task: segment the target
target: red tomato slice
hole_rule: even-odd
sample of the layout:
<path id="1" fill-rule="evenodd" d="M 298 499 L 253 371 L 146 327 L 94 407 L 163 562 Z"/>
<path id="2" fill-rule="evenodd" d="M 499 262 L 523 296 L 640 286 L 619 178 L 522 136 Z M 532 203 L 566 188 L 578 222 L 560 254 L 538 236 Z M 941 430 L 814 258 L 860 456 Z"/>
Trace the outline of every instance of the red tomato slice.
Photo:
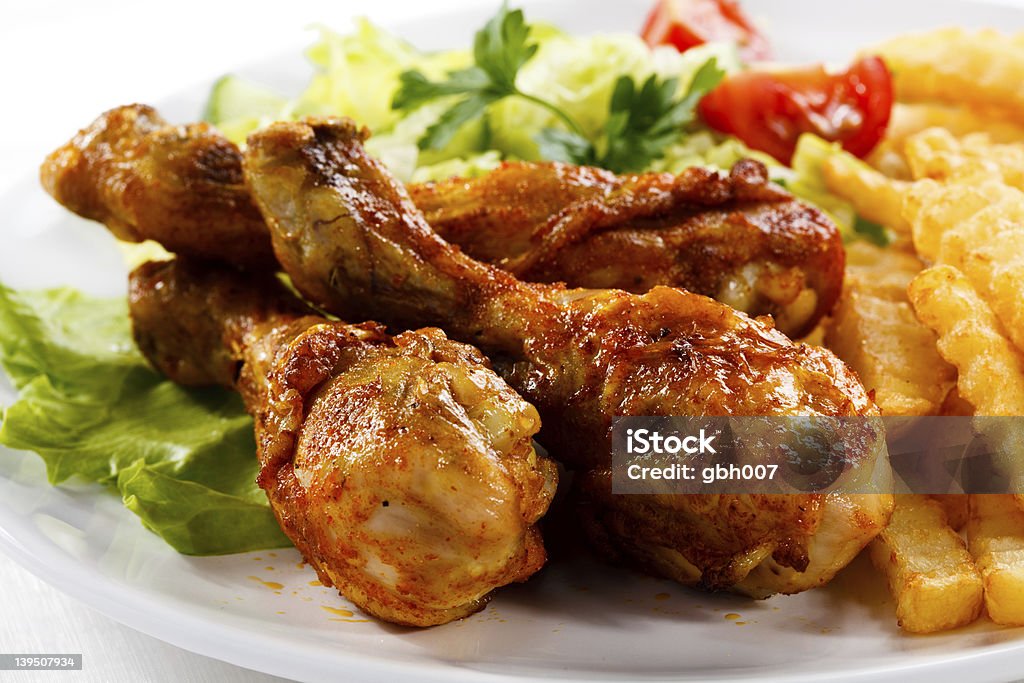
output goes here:
<path id="1" fill-rule="evenodd" d="M 768 42 L 742 11 L 735 0 L 659 0 L 646 20 L 641 33 L 644 40 L 651 46 L 664 45 L 674 46 L 681 52 L 696 46 L 715 41 L 727 41 L 737 43 L 745 61 L 757 61 L 770 59 L 771 52 Z"/>
<path id="2" fill-rule="evenodd" d="M 727 78 L 700 101 L 699 112 L 708 125 L 719 131 L 734 135 L 752 148 L 766 152 L 785 164 L 789 164 L 800 133 L 810 132 L 830 141 L 840 142 L 844 149 L 859 157 L 866 156 L 882 138 L 889 122 L 893 100 L 892 75 L 881 58 L 872 56 L 859 59 L 844 73 L 830 74 L 820 65 L 789 71 L 745 71 Z"/>

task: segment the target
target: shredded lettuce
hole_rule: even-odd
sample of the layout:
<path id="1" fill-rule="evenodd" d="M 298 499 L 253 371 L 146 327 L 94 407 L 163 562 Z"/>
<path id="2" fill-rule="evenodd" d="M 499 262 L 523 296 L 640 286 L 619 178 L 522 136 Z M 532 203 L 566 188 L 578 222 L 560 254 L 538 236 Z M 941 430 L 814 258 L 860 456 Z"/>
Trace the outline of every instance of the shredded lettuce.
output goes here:
<path id="1" fill-rule="evenodd" d="M 252 422 L 234 393 L 220 389 L 187 390 L 161 377 L 148 366 L 133 344 L 125 299 L 97 299 L 68 288 L 17 292 L 0 285 L 0 363 L 19 392 L 18 400 L 4 410 L 0 433 L 0 444 L 15 449 L 36 451 L 45 462 L 48 479 L 54 486 L 73 477 L 111 487 L 146 526 L 181 553 L 197 555 L 224 554 L 289 545 L 274 518 L 264 494 L 255 484 L 257 469 Z"/>
<path id="2" fill-rule="evenodd" d="M 462 68 L 470 65 L 471 57 L 468 49 L 423 53 L 400 38 L 377 27 L 365 19 L 359 19 L 353 33 L 341 34 L 321 27 L 320 39 L 306 53 L 316 70 L 309 86 L 296 100 L 295 111 L 297 115 L 346 115 L 375 131 L 387 131 L 402 117 L 390 107 L 399 83 L 399 74 L 410 69 L 417 69 L 432 77 L 439 77 L 448 71 Z"/>
<path id="3" fill-rule="evenodd" d="M 454 177 L 469 178 L 481 176 L 497 168 L 502 162 L 501 157 L 497 151 L 492 150 L 483 153 L 463 158 L 458 158 L 418 167 L 411 174 L 410 181 L 414 183 L 443 180 Z"/>
<path id="4" fill-rule="evenodd" d="M 494 169 L 502 160 L 539 160 L 541 156 L 536 140 L 539 131 L 559 124 L 552 112 L 521 98 L 506 98 L 489 107 L 479 120 L 465 127 L 441 150 L 420 151 L 416 143 L 450 104 L 443 99 L 405 114 L 390 107 L 402 72 L 414 68 L 433 80 L 473 62 L 468 49 L 426 53 L 363 19 L 352 33 L 343 35 L 322 28 L 318 42 L 306 53 L 316 70 L 308 87 L 294 100 L 277 110 L 276 118 L 291 118 L 311 114 L 350 116 L 374 132 L 367 149 L 384 161 L 401 181 L 415 183 L 453 176 L 474 177 Z M 638 36 L 629 33 L 583 36 L 569 35 L 547 24 L 533 23 L 530 36 L 539 46 L 537 54 L 518 73 L 517 87 L 527 93 L 539 93 L 578 122 L 586 135 L 596 139 L 606 122 L 613 87 L 620 75 L 631 75 L 637 83 L 654 73 L 662 78 L 675 77 L 684 91 L 699 68 L 713 56 L 728 75 L 743 68 L 736 46 L 726 43 L 704 45 L 681 53 L 670 47 L 649 48 Z M 757 158 L 766 164 L 773 179 L 830 214 L 846 239 L 865 238 L 882 244 L 886 238 L 885 230 L 858 217 L 850 204 L 829 191 L 821 177 L 821 163 L 829 154 L 842 153 L 841 149 L 809 134 L 801 137 L 791 169 L 729 137 L 698 128 L 668 147 L 646 170 L 678 173 L 695 165 L 727 170 L 742 157 Z M 275 100 L 258 89 L 219 82 L 206 111 L 230 112 L 234 118 L 215 121 L 234 141 L 243 142 L 246 134 L 269 121 L 265 108 Z M 220 97 L 232 98 L 253 91 L 252 104 L 215 101 Z"/>
<path id="5" fill-rule="evenodd" d="M 405 114 L 390 107 L 402 72 L 415 68 L 431 79 L 470 65 L 472 58 L 468 49 L 426 53 L 363 19 L 349 35 L 321 29 L 319 39 L 306 54 L 316 70 L 308 86 L 296 99 L 268 114 L 267 103 L 275 100 L 260 87 L 222 78 L 214 87 L 206 110 L 208 118 L 234 141 L 241 144 L 249 133 L 275 119 L 317 115 L 348 115 L 374 132 L 367 149 L 384 161 L 400 180 L 407 182 L 446 178 L 454 174 L 471 177 L 486 173 L 504 159 L 538 160 L 540 156 L 535 139 L 539 131 L 556 123 L 549 111 L 517 98 L 508 98 L 489 108 L 485 116 L 460 131 L 442 150 L 418 150 L 417 141 L 450 105 L 445 99 Z M 630 34 L 572 36 L 544 23 L 531 24 L 531 39 L 539 42 L 538 54 L 523 68 L 517 85 L 525 91 L 541 93 L 580 122 L 586 133 L 596 136 L 606 123 L 612 90 L 619 75 L 631 75 L 639 82 L 652 74 L 678 78 L 680 91 L 685 91 L 697 70 L 712 56 L 728 74 L 742 68 L 737 50 L 730 43 L 712 44 L 680 53 L 672 47 L 650 48 L 637 36 Z M 694 159 L 693 147 L 686 152 L 687 159 Z M 217 112 L 231 114 L 218 119 Z M 252 95 L 251 108 L 245 100 Z"/>
<path id="6" fill-rule="evenodd" d="M 681 173 L 687 168 L 695 166 L 703 166 L 717 170 L 728 172 L 735 163 L 745 158 L 751 158 L 764 162 L 772 179 L 784 181 L 791 176 L 791 171 L 769 155 L 749 148 L 736 138 L 724 136 L 706 130 L 695 132 L 667 148 L 663 157 L 654 161 L 649 170 L 659 172 Z"/>
<path id="7" fill-rule="evenodd" d="M 542 93 L 545 99 L 578 122 L 584 134 L 591 139 L 598 138 L 607 121 L 612 92 L 619 77 L 627 74 L 640 84 L 653 73 L 662 78 L 674 77 L 679 80 L 678 90 L 685 93 L 698 69 L 713 57 L 717 58 L 719 67 L 729 74 L 741 68 L 735 46 L 726 43 L 706 45 L 681 53 L 670 47 L 651 48 L 640 38 L 631 34 L 576 36 L 559 33 L 539 42 L 539 51 L 520 71 L 517 86 L 526 93 Z M 560 125 L 553 113 L 521 98 L 508 98 L 492 106 L 488 112 L 491 146 L 506 157 L 527 160 L 541 159 L 535 138 L 541 130 Z"/>

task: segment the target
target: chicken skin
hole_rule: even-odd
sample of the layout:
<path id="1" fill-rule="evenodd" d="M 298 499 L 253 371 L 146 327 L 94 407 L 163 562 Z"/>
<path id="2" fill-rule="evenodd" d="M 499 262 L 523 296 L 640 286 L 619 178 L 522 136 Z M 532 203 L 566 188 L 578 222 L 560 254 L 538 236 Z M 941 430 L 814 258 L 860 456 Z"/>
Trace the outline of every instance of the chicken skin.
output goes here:
<path id="1" fill-rule="evenodd" d="M 764 165 L 743 159 L 726 176 L 697 166 L 677 175 L 652 173 L 620 177 L 600 169 L 555 163 L 507 163 L 477 180 L 458 179 L 409 187 L 411 198 L 437 233 L 478 260 L 496 264 L 527 281 L 564 282 L 573 287 L 621 289 L 642 294 L 658 285 L 676 286 L 717 299 L 751 315 L 772 314 L 779 329 L 794 337 L 805 335 L 834 307 L 842 286 L 844 251 L 838 230 L 821 212 L 802 203 L 768 180 Z"/>
<path id="2" fill-rule="evenodd" d="M 754 161 L 742 161 L 727 176 L 696 167 L 680 175 L 656 174 L 618 176 L 599 169 L 558 164 L 509 163 L 481 178 L 410 186 L 410 194 L 437 233 L 475 258 L 501 266 L 526 281 L 563 282 L 574 287 L 623 289 L 641 294 L 658 285 L 677 286 L 712 297 L 752 315 L 772 314 L 779 329 L 796 338 L 811 330 L 834 306 L 842 284 L 844 252 L 837 229 L 825 216 L 767 181 L 765 167 Z M 48 158 L 42 169 L 43 184 L 54 198 L 80 215 L 106 223 L 119 238 L 129 241 L 155 239 L 174 252 L 266 269 L 274 265 L 269 233 L 243 182 L 239 149 L 206 124 L 170 126 L 149 106 L 131 105 L 109 110 Z"/>
<path id="3" fill-rule="evenodd" d="M 391 336 L 375 323 L 352 325 L 317 316 L 269 275 L 242 274 L 224 266 L 180 261 L 146 263 L 131 274 L 130 307 L 137 344 L 154 366 L 175 381 L 190 385 L 217 384 L 238 389 L 255 421 L 260 466 L 259 481 L 282 528 L 326 585 L 332 585 L 364 611 L 389 622 L 415 626 L 442 624 L 479 610 L 495 588 L 528 578 L 542 566 L 546 557 L 536 522 L 547 511 L 558 478 L 553 462 L 535 453 L 531 438 L 540 426 L 537 412 L 490 369 L 487 360 L 474 348 L 449 340 L 439 329 L 424 329 Z"/>
<path id="4" fill-rule="evenodd" d="M 278 259 L 300 292 L 328 311 L 351 316 L 374 316 L 396 326 L 442 325 L 453 337 L 481 346 L 511 385 L 539 408 L 544 421 L 540 442 L 580 473 L 584 516 L 591 535 L 607 553 L 662 575 L 714 589 L 731 587 L 753 595 L 800 591 L 829 581 L 885 524 L 891 511 L 892 496 L 791 495 L 667 496 L 611 495 L 611 418 L 621 415 L 877 415 L 877 409 L 854 375 L 827 350 L 795 344 L 764 320 L 753 319 L 709 298 L 677 289 L 657 286 L 644 296 L 617 290 L 572 290 L 559 286 L 523 283 L 507 271 L 476 261 L 435 234 L 404 188 L 362 146 L 367 133 L 348 120 L 328 118 L 276 124 L 250 137 L 244 159 L 246 180 L 269 226 Z M 884 441 L 854 455 L 865 461 L 885 456 Z"/>
<path id="5" fill-rule="evenodd" d="M 104 223 L 121 241 L 140 242 L 149 239 L 159 242 L 170 252 L 243 264 L 258 269 L 275 268 L 275 260 L 262 217 L 251 200 L 243 182 L 240 150 L 205 122 L 183 126 L 168 125 L 153 108 L 143 105 L 126 105 L 104 113 L 71 140 L 48 156 L 40 170 L 42 185 L 53 198 L 78 215 Z"/>
<path id="6" fill-rule="evenodd" d="M 679 496 L 667 498 L 610 495 L 610 422 L 614 415 L 792 414 L 873 415 L 876 409 L 848 369 L 827 351 L 795 345 L 764 321 L 754 320 L 701 296 L 662 287 L 640 296 L 619 291 L 567 290 L 559 286 L 530 285 L 460 253 L 433 232 L 406 193 L 361 147 L 362 134 L 348 121 L 331 120 L 278 126 L 251 141 L 247 176 L 274 234 L 277 255 L 303 293 L 331 311 L 381 319 L 399 326 L 442 325 L 455 337 L 482 346 L 508 381 L 540 408 L 546 423 L 540 439 L 552 452 L 579 470 L 583 517 L 592 538 L 612 556 L 684 582 L 760 595 L 798 591 L 827 582 L 884 526 L 892 506 L 890 496 Z M 221 202 L 204 235 L 185 228 L 170 237 L 179 253 L 203 255 L 210 240 L 221 244 L 215 253 L 241 266 L 259 267 L 264 251 L 230 237 L 239 224 L 221 220 L 250 200 L 247 188 L 231 183 L 234 202 Z M 87 135 L 68 143 L 78 151 L 57 150 L 43 166 L 44 182 L 58 200 L 73 208 L 59 179 L 70 173 L 81 184 L 103 185 L 104 177 L 82 172 L 66 161 L 98 153 Z M 158 237 L 158 231 L 139 221 L 140 237 Z M 122 201 L 110 185 L 104 199 L 115 205 Z M 134 144 L 146 148 L 148 133 L 136 136 Z M 159 220 L 173 222 L 175 206 Z M 266 224 L 255 226 L 269 244 Z"/>

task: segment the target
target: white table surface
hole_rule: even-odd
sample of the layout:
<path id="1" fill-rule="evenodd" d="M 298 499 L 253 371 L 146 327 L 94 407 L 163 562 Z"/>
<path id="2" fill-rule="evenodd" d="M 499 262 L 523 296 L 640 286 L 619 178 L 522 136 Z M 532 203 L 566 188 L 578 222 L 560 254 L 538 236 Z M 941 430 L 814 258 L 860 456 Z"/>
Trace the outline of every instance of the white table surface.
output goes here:
<path id="1" fill-rule="evenodd" d="M 103 110 L 130 101 L 150 102 L 266 55 L 272 46 L 313 39 L 308 27 L 318 21 L 343 30 L 353 16 L 366 15 L 385 22 L 460 6 L 481 4 L 481 0 L 356 0 L 223 3 L 214 1 L 178 0 L 168 4 L 124 0 L 79 2 L 43 1 L 16 3 L 6 0 L 0 4 L 0 84 L 4 97 L 0 109 L 0 193 L 36 169 L 43 156 Z M 186 652 L 125 627 L 51 588 L 0 554 L 0 653 L 82 652 L 86 661 L 83 672 L 0 672 L 0 681 L 82 681 L 110 683 L 149 681 L 254 682 L 282 680 Z"/>

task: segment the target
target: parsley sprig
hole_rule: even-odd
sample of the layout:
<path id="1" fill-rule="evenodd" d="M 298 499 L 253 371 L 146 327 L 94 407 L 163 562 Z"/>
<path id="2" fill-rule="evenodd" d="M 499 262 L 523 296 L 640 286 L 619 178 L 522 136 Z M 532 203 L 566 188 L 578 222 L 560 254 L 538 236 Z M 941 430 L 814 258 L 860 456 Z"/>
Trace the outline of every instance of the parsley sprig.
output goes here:
<path id="1" fill-rule="evenodd" d="M 653 74 L 638 88 L 630 76 L 620 76 L 614 88 L 607 122 L 597 139 L 589 139 L 579 124 L 566 112 L 551 102 L 520 90 L 516 84 L 518 72 L 537 52 L 538 44 L 529 42 L 530 29 L 521 10 L 509 10 L 506 2 L 474 37 L 474 66 L 448 73 L 445 80 L 432 81 L 419 71 L 409 70 L 400 75 L 400 85 L 391 105 L 396 110 L 412 110 L 439 98 L 457 97 L 453 103 L 425 133 L 418 143 L 420 149 L 442 149 L 464 124 L 482 115 L 489 105 L 507 97 L 518 97 L 545 108 L 561 122 L 564 127 L 543 129 L 536 138 L 540 151 L 545 158 L 579 164 L 598 165 L 617 172 L 641 170 L 653 160 L 661 157 L 664 150 L 696 119 L 695 108 L 701 97 L 719 83 L 724 74 L 713 57 L 700 68 L 684 94 L 677 98 L 679 83 L 677 78 L 660 79 Z"/>

